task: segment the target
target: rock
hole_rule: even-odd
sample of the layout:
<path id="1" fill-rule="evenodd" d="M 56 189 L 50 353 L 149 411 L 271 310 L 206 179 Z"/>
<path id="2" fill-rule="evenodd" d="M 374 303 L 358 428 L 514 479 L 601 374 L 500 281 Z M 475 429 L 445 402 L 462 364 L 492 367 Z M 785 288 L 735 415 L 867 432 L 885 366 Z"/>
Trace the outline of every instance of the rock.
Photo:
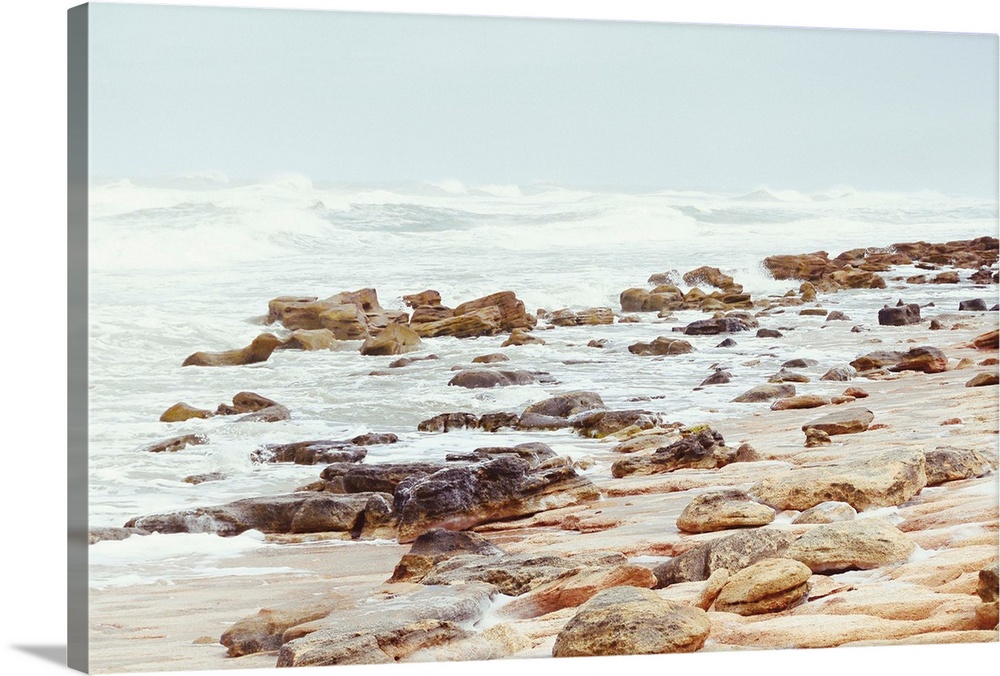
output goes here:
<path id="1" fill-rule="evenodd" d="M 701 387 L 710 385 L 721 384 L 726 384 L 732 381 L 732 374 L 728 371 L 721 369 L 717 369 L 713 374 L 700 383 Z"/>
<path id="2" fill-rule="evenodd" d="M 916 546 L 902 531 L 883 519 L 873 517 L 821 525 L 804 534 L 790 545 L 785 556 L 800 561 L 817 573 L 831 573 L 854 569 L 868 570 L 906 561 Z"/>
<path id="3" fill-rule="evenodd" d="M 495 586 L 500 593 L 509 596 L 519 596 L 540 587 L 575 574 L 582 570 L 585 566 L 569 558 L 547 554 L 501 554 L 487 556 L 476 554 L 460 554 L 444 559 L 433 567 L 421 580 L 422 584 L 433 585 L 466 584 L 470 582 L 483 582 Z M 626 563 L 623 556 L 621 563 Z"/>
<path id="4" fill-rule="evenodd" d="M 988 458 L 977 450 L 944 446 L 940 446 L 933 450 L 924 452 L 925 460 L 925 470 L 928 486 L 936 486 L 946 482 L 979 477 L 989 474 L 994 468 Z"/>
<path id="5" fill-rule="evenodd" d="M 731 333 L 749 330 L 748 326 L 742 319 L 735 317 L 719 317 L 710 319 L 697 320 L 685 326 L 683 331 L 685 335 L 714 335 L 722 333 Z"/>
<path id="6" fill-rule="evenodd" d="M 796 279 L 814 282 L 820 281 L 833 267 L 831 262 L 828 258 L 827 252 L 820 251 L 811 254 L 791 255 L 779 255 L 766 257 L 763 264 L 776 280 Z M 813 287 L 813 300 L 815 297 L 815 287 Z"/>
<path id="7" fill-rule="evenodd" d="M 587 347 L 598 348 L 603 348 L 607 347 L 608 343 L 607 339 L 592 339 L 587 343 Z"/>
<path id="8" fill-rule="evenodd" d="M 694 606 L 702 609 L 708 611 L 716 599 L 729 578 L 729 571 L 723 568 L 715 571 L 709 576 L 703 589 L 694 603 Z"/>
<path id="9" fill-rule="evenodd" d="M 826 501 L 818 504 L 804 511 L 791 522 L 795 524 L 825 524 L 853 520 L 858 513 L 849 503 L 834 501 Z"/>
<path id="10" fill-rule="evenodd" d="M 784 336 L 780 331 L 771 329 L 762 328 L 757 331 L 756 337 L 761 338 L 780 338 Z"/>
<path id="11" fill-rule="evenodd" d="M 479 418 L 473 414 L 462 412 L 454 412 L 452 413 L 443 413 L 426 420 L 420 422 L 417 427 L 418 431 L 425 432 L 437 432 L 442 433 L 460 429 L 475 429 L 479 424 Z"/>
<path id="12" fill-rule="evenodd" d="M 492 335 L 500 331 L 503 320 L 503 316 L 497 307 L 486 307 L 479 310 L 458 316 L 447 317 L 434 321 L 412 324 L 410 328 L 422 338 L 445 336 L 464 338 L 487 335 Z"/>
<path id="13" fill-rule="evenodd" d="M 595 392 L 581 391 L 572 391 L 531 404 L 525 409 L 524 414 L 532 414 L 565 419 L 587 411 L 602 410 L 606 408 L 601 396 Z"/>
<path id="14" fill-rule="evenodd" d="M 799 395 L 797 396 L 775 400 L 770 407 L 771 410 L 781 410 L 804 409 L 814 408 L 831 404 L 831 399 L 817 395 Z"/>
<path id="15" fill-rule="evenodd" d="M 631 475 L 645 475 L 669 472 L 687 468 L 708 469 L 722 467 L 735 461 L 736 450 L 726 446 L 720 433 L 710 429 L 703 429 L 687 436 L 663 448 L 659 448 L 650 455 L 640 456 L 631 456 L 614 462 L 612 466 L 612 476 L 619 478 Z"/>
<path id="16" fill-rule="evenodd" d="M 143 451 L 156 453 L 165 452 L 177 452 L 183 449 L 189 445 L 202 445 L 208 442 L 207 436 L 199 434 L 189 434 L 175 437 L 143 447 Z"/>
<path id="17" fill-rule="evenodd" d="M 909 304 L 907 305 L 892 307 L 884 307 L 878 311 L 878 321 L 879 325 L 888 326 L 902 326 L 920 323 L 920 307 L 916 304 Z"/>
<path id="18" fill-rule="evenodd" d="M 529 344 L 545 345 L 545 340 L 532 335 L 525 330 L 517 328 L 512 330 L 508 339 L 501 344 L 501 347 L 518 346 Z"/>
<path id="19" fill-rule="evenodd" d="M 401 483 L 396 489 L 394 507 L 399 519 L 399 542 L 408 542 L 432 528 L 446 528 L 450 530 L 462 530 L 483 523 L 534 514 L 538 512 L 595 500 L 600 497 L 600 493 L 590 480 L 579 475 L 569 463 L 556 458 L 533 469 L 522 459 L 504 457 L 469 466 L 445 469 L 425 477 Z"/>
<path id="20" fill-rule="evenodd" d="M 824 308 L 807 308 L 799 311 L 799 315 L 804 316 L 826 316 L 827 312 Z"/>
<path id="21" fill-rule="evenodd" d="M 862 388 L 857 386 L 852 386 L 847 388 L 846 388 L 843 394 L 846 397 L 852 397 L 856 399 L 865 398 L 869 396 L 868 392 Z"/>
<path id="22" fill-rule="evenodd" d="M 277 402 L 252 392 L 243 391 L 236 394 L 232 399 L 233 404 L 220 404 L 215 411 L 215 415 L 236 415 L 261 412 L 271 408 L 281 406 Z"/>
<path id="23" fill-rule="evenodd" d="M 726 338 L 715 347 L 722 348 L 734 347 L 738 344 L 734 340 L 730 338 Z"/>
<path id="24" fill-rule="evenodd" d="M 214 416 L 213 412 L 206 410 L 193 407 L 185 403 L 181 402 L 174 405 L 167 409 L 158 419 L 162 422 L 181 422 L 193 418 L 204 419 Z"/>
<path id="25" fill-rule="evenodd" d="M 939 373 L 948 370 L 947 358 L 941 350 L 928 346 L 914 347 L 902 355 L 900 359 L 896 364 L 889 367 L 889 371 L 898 372 L 907 370 L 927 373 Z"/>
<path id="26" fill-rule="evenodd" d="M 775 399 L 791 397 L 796 394 L 795 386 L 791 384 L 763 384 L 755 387 L 745 392 L 731 401 L 735 403 L 754 403 L 770 401 Z"/>
<path id="27" fill-rule="evenodd" d="M 897 450 L 888 452 L 865 459 L 834 466 L 800 468 L 770 474 L 753 486 L 748 492 L 759 501 L 777 509 L 793 509 L 803 511 L 827 501 L 845 502 L 860 511 L 873 507 L 884 507 L 902 504 L 918 493 L 926 484 L 925 461 L 923 452 Z"/>
<path id="28" fill-rule="evenodd" d="M 271 301 L 269 318 L 273 316 L 289 330 L 303 329 L 307 330 L 326 329 L 330 330 L 338 340 L 353 340 L 366 338 L 369 333 L 369 323 L 364 306 L 370 307 L 374 313 L 385 313 L 378 305 L 374 289 L 364 289 L 357 292 L 348 292 L 323 300 L 297 300 L 282 302 L 277 306 Z"/>
<path id="29" fill-rule="evenodd" d="M 737 286 L 733 278 L 721 272 L 718 268 L 706 266 L 702 266 L 684 274 L 682 278 L 685 283 L 691 286 L 698 286 L 702 284 L 707 284 L 723 290 L 727 290 Z"/>
<path id="30" fill-rule="evenodd" d="M 858 289 L 862 288 L 871 289 L 882 289 L 886 288 L 886 283 L 884 279 L 873 272 L 862 270 L 854 270 L 849 267 L 832 273 L 829 276 L 830 281 L 838 287 Z"/>
<path id="31" fill-rule="evenodd" d="M 503 551 L 478 534 L 467 531 L 453 531 L 442 529 L 431 529 L 415 539 L 410 549 L 400 560 L 388 582 L 420 582 L 436 564 L 452 557 L 469 554 L 490 557 L 503 555 Z"/>
<path id="32" fill-rule="evenodd" d="M 978 581 L 977 594 L 984 603 L 994 603 L 998 601 L 998 594 L 1000 594 L 1000 578 L 998 578 L 998 563 L 994 562 L 993 564 L 979 571 L 978 576 Z"/>
<path id="33" fill-rule="evenodd" d="M 454 316 L 459 317 L 492 307 L 497 309 L 500 315 L 499 328 L 504 331 L 511 331 L 518 328 L 527 329 L 535 325 L 536 319 L 525 311 L 524 303 L 517 299 L 513 291 L 502 291 L 459 304 L 454 310 Z"/>
<path id="34" fill-rule="evenodd" d="M 287 307 L 315 302 L 319 299 L 314 296 L 282 296 L 269 301 L 269 313 L 265 321 L 268 324 L 272 324 L 281 320 Z"/>
<path id="35" fill-rule="evenodd" d="M 811 428 L 806 430 L 805 448 L 813 448 L 831 444 L 832 442 L 828 433 L 824 431 Z"/>
<path id="36" fill-rule="evenodd" d="M 440 306 L 442 298 L 439 292 L 435 290 L 426 290 L 417 294 L 404 295 L 402 298 L 403 302 L 410 308 L 416 308 L 420 306 Z"/>
<path id="37" fill-rule="evenodd" d="M 930 283 L 937 284 L 958 284 L 960 280 L 958 271 L 945 271 L 947 272 L 942 272 L 934 276 L 930 281 Z"/>
<path id="38" fill-rule="evenodd" d="M 433 354 L 422 357 L 402 357 L 399 359 L 395 360 L 388 365 L 389 368 L 402 368 L 419 361 L 432 360 L 437 360 L 441 358 L 438 355 Z"/>
<path id="39" fill-rule="evenodd" d="M 488 413 L 481 416 L 478 423 L 478 427 L 484 431 L 491 432 L 495 432 L 502 428 L 517 428 L 520 418 L 517 414 L 509 412 L 498 412 L 496 413 Z"/>
<path id="40" fill-rule="evenodd" d="M 519 596 L 502 608 L 499 613 L 504 617 L 519 618 L 539 617 L 566 608 L 577 607 L 605 589 L 614 587 L 627 586 L 649 589 L 655 585 L 656 579 L 651 570 L 643 566 L 626 563 L 623 555 L 620 563 L 587 566 L 577 572 L 541 585 Z"/>
<path id="41" fill-rule="evenodd" d="M 748 443 L 742 443 L 737 449 L 736 457 L 734 462 L 755 462 L 761 460 L 761 458 L 757 451 Z"/>
<path id="42" fill-rule="evenodd" d="M 801 284 L 799 290 L 802 302 L 812 302 L 816 300 L 817 290 L 815 286 L 807 281 Z"/>
<path id="43" fill-rule="evenodd" d="M 187 476 L 183 480 L 184 483 L 188 483 L 193 485 L 197 485 L 205 482 L 218 481 L 226 479 L 226 475 L 216 472 L 208 473 Z"/>
<path id="44" fill-rule="evenodd" d="M 774 558 L 760 561 L 731 575 L 721 590 L 715 602 L 715 611 L 735 613 L 746 616 L 783 611 L 805 601 L 809 591 L 809 579 L 812 573 L 808 567 L 798 561 L 788 558 Z"/>
<path id="45" fill-rule="evenodd" d="M 811 380 L 803 374 L 797 373 L 782 368 L 767 380 L 771 383 L 792 382 L 807 383 Z"/>
<path id="46" fill-rule="evenodd" d="M 458 386 L 472 389 L 500 387 L 516 385 L 528 385 L 537 382 L 534 375 L 526 371 L 476 370 L 471 369 L 458 372 L 448 383 L 449 386 Z"/>
<path id="47" fill-rule="evenodd" d="M 693 533 L 702 533 L 735 528 L 753 527 L 766 525 L 774 520 L 775 510 L 755 502 L 744 491 L 736 489 L 726 489 L 703 493 L 697 496 L 686 506 L 677 519 L 677 527 L 682 531 Z"/>
<path id="48" fill-rule="evenodd" d="M 660 415 L 644 410 L 625 410 L 621 411 L 595 411 L 582 413 L 572 417 L 571 424 L 581 435 L 591 438 L 602 438 L 628 428 L 635 428 L 639 430 L 647 430 L 660 426 L 664 421 Z"/>
<path id="49" fill-rule="evenodd" d="M 706 580 L 716 571 L 724 569 L 732 574 L 764 559 L 780 558 L 794 539 L 793 533 L 773 528 L 764 527 L 738 531 L 733 534 L 706 541 L 659 565 L 654 570 L 658 588 L 680 583 Z"/>
<path id="50" fill-rule="evenodd" d="M 937 319 L 932 319 L 929 326 L 929 330 L 943 330 L 943 326 L 941 322 Z"/>
<path id="51" fill-rule="evenodd" d="M 660 336 L 648 343 L 638 342 L 629 346 L 628 350 L 632 353 L 642 356 L 659 355 L 674 355 L 690 353 L 694 351 L 693 347 L 688 341 L 681 339 Z"/>
<path id="52" fill-rule="evenodd" d="M 510 358 L 506 355 L 502 353 L 489 353 L 491 354 L 481 355 L 473 358 L 472 363 L 480 363 L 489 364 L 501 362 L 509 362 Z"/>
<path id="53" fill-rule="evenodd" d="M 355 532 L 361 527 L 374 528 L 383 518 L 368 519 L 365 514 L 374 510 L 378 501 L 391 501 L 391 495 L 375 494 L 334 495 L 328 493 L 299 492 L 288 494 L 244 499 L 218 506 L 196 508 L 169 513 L 134 518 L 125 524 L 125 528 L 134 528 L 143 533 L 212 533 L 223 536 L 233 536 L 252 529 L 267 533 Z"/>
<path id="54" fill-rule="evenodd" d="M 807 368 L 817 366 L 819 362 L 817 360 L 806 358 L 795 358 L 782 363 L 781 368 Z"/>
<path id="55" fill-rule="evenodd" d="M 328 488 L 331 492 L 352 494 L 377 492 L 391 494 L 395 492 L 398 485 L 409 479 L 423 478 L 445 468 L 443 463 L 417 462 L 361 464 L 347 462 L 328 465 L 320 474 L 322 480 L 335 484 Z"/>
<path id="56" fill-rule="evenodd" d="M 987 311 L 988 307 L 983 299 L 974 299 L 972 300 L 967 300 L 959 302 L 959 311 Z"/>
<path id="57" fill-rule="evenodd" d="M 251 454 L 251 461 L 257 463 L 291 463 L 303 465 L 310 465 L 322 463 L 359 463 L 366 457 L 367 450 L 351 442 L 321 440 L 281 444 L 267 444 L 258 449 Z"/>
<path id="58" fill-rule="evenodd" d="M 844 313 L 840 311 L 830 311 L 826 317 L 826 321 L 850 321 L 850 317 Z"/>
<path id="59" fill-rule="evenodd" d="M 998 349 L 1000 346 L 1000 330 L 994 330 L 977 336 L 973 341 L 973 346 L 977 349 Z"/>
<path id="60" fill-rule="evenodd" d="M 446 454 L 446 461 L 450 462 L 455 461 L 478 462 L 499 457 L 517 457 L 527 462 L 532 469 L 543 462 L 556 457 L 556 453 L 546 444 L 539 442 L 531 442 L 509 447 L 486 447 L 478 448 L 467 454 Z"/>
<path id="61" fill-rule="evenodd" d="M 661 599 L 651 590 L 622 586 L 604 590 L 582 605 L 573 617 L 558 634 L 552 650 L 553 657 L 612 655 L 625 655 L 694 652 L 703 646 L 710 630 L 710 622 L 706 611 Z"/>
<path id="62" fill-rule="evenodd" d="M 997 372 L 979 373 L 964 384 L 967 387 L 993 386 L 1000 384 L 1000 376 Z"/>
<path id="63" fill-rule="evenodd" d="M 236 422 L 279 422 L 291 419 L 290 413 L 287 408 L 279 404 L 273 404 L 273 405 L 262 408 L 250 413 L 243 415 L 236 419 Z"/>
<path id="64" fill-rule="evenodd" d="M 560 310 L 545 315 L 545 319 L 557 326 L 598 325 L 614 324 L 614 313 L 612 309 L 607 307 L 596 307 L 577 312 L 566 309 Z"/>
<path id="65" fill-rule="evenodd" d="M 287 629 L 325 617 L 346 602 L 335 596 L 328 599 L 313 601 L 303 604 L 295 604 L 280 608 L 263 608 L 256 614 L 236 622 L 223 633 L 219 641 L 226 648 L 228 657 L 236 657 L 261 652 L 277 650 L 282 646 L 282 636 Z"/>
<path id="66" fill-rule="evenodd" d="M 302 329 L 293 331 L 276 349 L 279 350 L 293 350 L 314 351 L 318 350 L 331 349 L 336 345 L 337 341 L 332 331 L 322 328 L 321 329 L 307 330 Z"/>
<path id="67" fill-rule="evenodd" d="M 396 323 L 391 323 L 376 335 L 368 337 L 361 346 L 360 354 L 370 356 L 379 356 L 403 354 L 417 350 L 423 345 L 419 335 L 409 327 Z"/>
<path id="68" fill-rule="evenodd" d="M 832 381 L 847 381 L 853 379 L 857 373 L 855 369 L 850 366 L 842 365 L 829 369 L 819 380 Z"/>
<path id="69" fill-rule="evenodd" d="M 806 423 L 802 427 L 803 433 L 811 428 L 826 432 L 829 436 L 844 434 L 860 433 L 866 431 L 874 418 L 874 414 L 868 409 L 855 407 L 841 409 Z"/>
<path id="70" fill-rule="evenodd" d="M 219 366 L 246 365 L 266 361 L 272 353 L 283 342 L 271 333 L 264 333 L 255 338 L 249 346 L 239 349 L 220 352 L 196 352 L 185 359 L 182 366 Z"/>
<path id="71" fill-rule="evenodd" d="M 409 321 L 410 328 L 416 331 L 419 325 L 454 318 L 454 313 L 453 309 L 440 305 L 422 305 L 414 308 Z"/>

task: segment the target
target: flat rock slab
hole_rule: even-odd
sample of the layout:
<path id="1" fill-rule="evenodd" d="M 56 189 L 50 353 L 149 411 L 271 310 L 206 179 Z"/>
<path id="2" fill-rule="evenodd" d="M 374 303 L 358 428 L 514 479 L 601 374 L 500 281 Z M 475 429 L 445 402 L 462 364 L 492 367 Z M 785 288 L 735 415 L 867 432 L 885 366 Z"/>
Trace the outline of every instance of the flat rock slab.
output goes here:
<path id="1" fill-rule="evenodd" d="M 801 468 L 775 473 L 758 482 L 748 492 L 757 499 L 777 509 L 793 509 L 803 511 L 827 501 L 846 502 L 859 511 L 872 507 L 894 506 L 902 504 L 918 493 L 926 484 L 925 453 L 918 451 L 897 451 L 884 453 L 867 459 L 836 466 Z"/>
<path id="2" fill-rule="evenodd" d="M 838 410 L 829 414 L 806 423 L 802 426 L 803 433 L 811 428 L 826 432 L 829 436 L 865 432 L 874 419 L 873 412 L 865 408 L 854 407 Z"/>
<path id="3" fill-rule="evenodd" d="M 915 548 L 914 542 L 904 533 L 888 522 L 878 518 L 865 518 L 817 526 L 791 544 L 786 553 L 786 557 L 800 561 L 816 573 L 828 573 L 854 569 L 866 570 L 906 561 Z"/>
<path id="4" fill-rule="evenodd" d="M 622 586 L 604 590 L 582 605 L 573 617 L 558 634 L 552 652 L 554 657 L 651 654 L 687 652 L 694 652 L 703 646 L 711 628 L 708 614 L 700 609 L 664 600 L 651 590 L 627 586 Z"/>
<path id="5" fill-rule="evenodd" d="M 731 575 L 721 590 L 715 602 L 715 610 L 743 615 L 752 615 L 783 611 L 802 602 L 807 598 L 809 590 L 810 569 L 799 561 L 787 558 L 774 558 L 760 561 Z"/>

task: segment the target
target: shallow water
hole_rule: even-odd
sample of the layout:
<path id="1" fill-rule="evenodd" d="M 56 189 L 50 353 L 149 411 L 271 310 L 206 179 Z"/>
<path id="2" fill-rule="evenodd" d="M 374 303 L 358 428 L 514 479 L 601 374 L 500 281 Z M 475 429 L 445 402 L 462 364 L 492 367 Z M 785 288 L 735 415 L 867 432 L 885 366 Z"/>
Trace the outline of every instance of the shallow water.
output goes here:
<path id="1" fill-rule="evenodd" d="M 732 276 L 755 296 L 784 293 L 798 284 L 769 279 L 760 263 L 767 255 L 885 245 L 905 241 L 943 241 L 997 234 L 996 202 L 923 195 L 876 194 L 839 190 L 811 196 L 762 190 L 746 196 L 693 193 L 612 194 L 539 186 L 492 186 L 316 187 L 300 176 L 269 184 L 170 187 L 119 181 L 91 186 L 90 363 L 90 526 L 120 526 L 131 517 L 289 490 L 315 479 L 321 467 L 251 464 L 249 455 L 258 445 L 314 439 L 346 439 L 363 432 L 395 432 L 400 443 L 369 448 L 368 462 L 443 458 L 444 453 L 507 442 L 504 437 L 470 430 L 435 436 L 416 432 L 417 422 L 446 411 L 514 411 L 562 390 L 595 390 L 614 408 L 645 408 L 687 425 L 748 410 L 730 402 L 752 379 L 762 382 L 792 356 L 819 359 L 806 392 L 838 394 L 844 384 L 818 382 L 822 371 L 858 356 L 858 336 L 848 332 L 853 324 L 873 325 L 877 309 L 901 298 L 952 312 L 973 292 L 965 285 L 924 285 L 916 295 L 892 281 L 886 290 L 845 291 L 820 297 L 823 308 L 844 310 L 854 321 L 824 323 L 821 317 L 799 317 L 796 309 L 761 319 L 762 328 L 791 328 L 779 342 L 736 334 L 737 348 L 716 348 L 721 336 L 689 337 L 697 352 L 671 358 L 638 358 L 626 349 L 705 315 L 681 311 L 665 322 L 645 313 L 641 323 L 539 330 L 547 344 L 505 349 L 511 368 L 549 372 L 557 383 L 486 390 L 447 387 L 452 367 L 498 349 L 506 336 L 427 339 L 421 353 L 441 357 L 390 370 L 391 357 L 362 357 L 355 341 L 331 352 L 276 351 L 267 362 L 244 367 L 180 368 L 190 353 L 243 347 L 265 329 L 259 322 L 273 296 L 299 294 L 325 297 L 341 291 L 374 286 L 385 309 L 405 309 L 400 296 L 433 288 L 448 306 L 501 290 L 513 290 L 530 310 L 608 306 L 618 311 L 621 290 L 646 284 L 650 274 L 713 264 Z M 221 537 L 205 536 L 191 552 L 178 545 L 175 569 L 154 564 L 187 535 L 95 544 L 94 584 L 137 582 L 214 570 L 198 556 L 234 554 Z M 211 409 L 248 389 L 287 405 L 293 420 L 269 424 L 236 424 L 224 417 L 165 425 L 158 416 L 176 401 Z M 518 441 L 544 440 L 560 453 L 580 458 L 595 444 L 568 432 L 518 434 Z M 148 454 L 140 449 L 170 436 L 204 433 L 210 442 L 175 453 Z M 714 363 L 727 365 L 735 382 L 694 391 Z M 182 482 L 185 476 L 220 471 L 227 479 L 194 485 Z M 605 350 L 585 347 L 593 337 L 609 340 Z M 884 274 L 888 278 L 920 272 L 908 267 Z M 994 289 L 979 292 L 991 303 Z"/>

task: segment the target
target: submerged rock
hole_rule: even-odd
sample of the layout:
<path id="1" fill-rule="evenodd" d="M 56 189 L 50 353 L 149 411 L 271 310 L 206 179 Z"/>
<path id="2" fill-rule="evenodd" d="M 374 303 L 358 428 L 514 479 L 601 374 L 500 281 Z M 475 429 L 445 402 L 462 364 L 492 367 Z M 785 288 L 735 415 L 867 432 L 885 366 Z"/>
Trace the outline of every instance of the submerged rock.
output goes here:
<path id="1" fill-rule="evenodd" d="M 264 333 L 255 338 L 248 347 L 221 352 L 196 352 L 185 359 L 182 366 L 220 366 L 243 365 L 263 362 L 269 358 L 275 349 L 281 345 L 282 341 L 274 335 L 269 333 Z"/>
<path id="2" fill-rule="evenodd" d="M 642 342 L 638 342 L 628 347 L 630 352 L 641 356 L 660 355 L 675 355 L 693 352 L 694 348 L 688 341 L 681 339 L 660 336 L 648 343 Z"/>
<path id="3" fill-rule="evenodd" d="M 918 304 L 913 303 L 904 305 L 892 307 L 884 307 L 878 311 L 878 321 L 879 325 L 888 326 L 902 326 L 920 323 L 921 319 L 920 312 L 920 308 Z"/>
<path id="4" fill-rule="evenodd" d="M 281 444 L 267 444 L 258 449 L 251 454 L 251 461 L 257 463 L 291 463 L 303 465 L 310 465 L 324 463 L 357 463 L 362 461 L 367 454 L 367 450 L 348 441 L 316 440 Z"/>
<path id="5" fill-rule="evenodd" d="M 143 447 L 143 451 L 156 453 L 165 452 L 177 452 L 183 449 L 189 445 L 204 445 L 208 440 L 206 436 L 199 434 L 188 434 L 175 437 Z"/>

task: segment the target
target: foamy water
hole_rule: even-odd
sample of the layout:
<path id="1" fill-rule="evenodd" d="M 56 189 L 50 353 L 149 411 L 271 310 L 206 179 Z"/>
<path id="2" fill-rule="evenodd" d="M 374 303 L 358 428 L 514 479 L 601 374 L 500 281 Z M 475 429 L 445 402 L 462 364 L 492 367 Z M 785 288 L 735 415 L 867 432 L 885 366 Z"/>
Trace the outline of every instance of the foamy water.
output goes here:
<path id="1" fill-rule="evenodd" d="M 265 363 L 242 367 L 180 368 L 187 354 L 243 347 L 266 328 L 257 321 L 273 296 L 300 294 L 324 297 L 341 291 L 375 287 L 383 308 L 404 310 L 401 295 L 436 288 L 448 306 L 501 290 L 513 290 L 530 310 L 608 306 L 619 311 L 618 294 L 632 286 L 646 287 L 650 274 L 710 265 L 720 267 L 755 296 L 784 293 L 798 284 L 771 280 L 760 264 L 767 255 L 878 246 L 904 241 L 943 241 L 997 234 L 996 202 L 928 194 L 870 194 L 839 188 L 815 195 L 762 189 L 743 196 L 666 191 L 642 194 L 597 193 L 546 186 L 465 186 L 459 183 L 372 187 L 317 187 L 298 175 L 263 184 L 236 185 L 223 182 L 97 183 L 91 188 L 90 275 L 90 525 L 118 526 L 135 516 L 288 491 L 316 479 L 321 467 L 251 464 L 249 454 L 261 444 L 318 439 L 346 439 L 364 432 L 395 432 L 401 443 L 370 447 L 368 461 L 441 460 L 447 452 L 539 439 L 575 459 L 593 450 L 595 444 L 567 431 L 503 436 L 471 431 L 432 435 L 416 433 L 417 422 L 446 411 L 514 411 L 562 390 L 597 390 L 610 407 L 650 409 L 687 425 L 749 410 L 728 401 L 796 356 L 819 359 L 822 370 L 858 357 L 858 337 L 847 333 L 853 324 L 874 324 L 876 309 L 901 297 L 952 311 L 971 294 L 967 286 L 925 285 L 916 298 L 892 282 L 886 290 L 845 291 L 821 297 L 823 308 L 844 310 L 853 320 L 824 326 L 823 318 L 776 315 L 761 319 L 762 328 L 796 327 L 777 342 L 736 335 L 737 348 L 715 348 L 721 336 L 689 337 L 697 352 L 667 359 L 638 358 L 626 349 L 633 342 L 652 339 L 705 315 L 680 311 L 668 323 L 644 313 L 641 323 L 555 329 L 538 333 L 547 343 L 506 349 L 510 368 L 549 372 L 558 383 L 482 390 L 448 387 L 452 366 L 498 349 L 506 336 L 428 339 L 419 355 L 438 354 L 441 359 L 389 370 L 392 357 L 361 357 L 354 342 L 323 352 L 278 351 Z M 224 417 L 171 424 L 157 422 L 161 412 L 178 401 L 209 410 L 248 389 L 287 405 L 293 419 L 273 424 L 236 424 Z M 105 585 L 120 551 L 122 566 L 159 560 L 166 543 L 186 536 L 160 536 L 97 544 Z M 184 433 L 204 433 L 210 442 L 175 453 L 150 454 L 140 450 L 151 443 Z M 728 365 L 735 382 L 694 391 L 714 363 Z M 198 549 L 233 554 L 219 537 L 205 536 Z M 220 472 L 226 479 L 191 486 L 184 476 Z M 830 395 L 843 389 L 814 380 L 807 391 Z M 186 571 L 198 570 L 198 552 L 180 553 Z M 592 338 L 608 339 L 606 350 L 585 347 Z M 154 566 L 133 581 L 159 580 Z M 916 269 L 899 269 L 886 277 L 914 274 Z M 978 292 L 992 304 L 995 289 Z"/>

